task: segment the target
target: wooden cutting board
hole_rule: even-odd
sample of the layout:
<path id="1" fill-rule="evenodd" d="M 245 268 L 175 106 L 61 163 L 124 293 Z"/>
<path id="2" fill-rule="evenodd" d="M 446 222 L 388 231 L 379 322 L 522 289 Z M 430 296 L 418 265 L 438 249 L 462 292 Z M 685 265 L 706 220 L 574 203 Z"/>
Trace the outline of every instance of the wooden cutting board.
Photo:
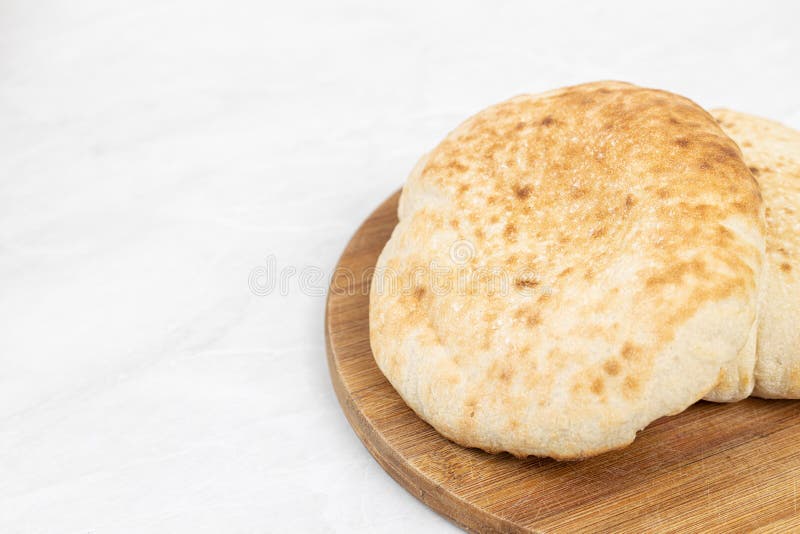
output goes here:
<path id="1" fill-rule="evenodd" d="M 491 455 L 476 449 L 467 449 L 446 440 L 407 407 L 376 366 L 369 346 L 368 299 L 370 272 L 396 223 L 397 193 L 383 203 L 359 228 L 341 257 L 329 291 L 325 323 L 330 374 L 341 406 L 352 427 L 379 464 L 399 483 L 424 503 L 464 528 L 475 532 L 677 531 L 752 531 L 775 532 L 800 531 L 798 504 L 798 479 L 800 475 L 800 402 L 751 399 L 728 405 L 700 402 L 677 416 L 658 420 L 642 431 L 630 447 L 579 462 L 561 462 L 540 458 L 517 459 L 507 454 Z"/>

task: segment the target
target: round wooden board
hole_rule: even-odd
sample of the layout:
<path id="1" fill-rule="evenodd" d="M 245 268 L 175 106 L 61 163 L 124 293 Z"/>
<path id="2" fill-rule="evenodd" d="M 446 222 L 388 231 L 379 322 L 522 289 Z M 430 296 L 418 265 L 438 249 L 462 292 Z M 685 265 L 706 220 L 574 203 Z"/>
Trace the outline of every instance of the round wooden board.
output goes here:
<path id="1" fill-rule="evenodd" d="M 698 403 L 679 415 L 654 421 L 629 447 L 580 462 L 560 462 L 543 458 L 517 459 L 507 454 L 493 455 L 454 444 L 436 432 L 407 407 L 376 366 L 369 346 L 368 293 L 370 275 L 378 256 L 396 223 L 397 193 L 382 204 L 359 228 L 341 257 L 329 290 L 325 324 L 330 374 L 341 406 L 352 427 L 379 464 L 398 482 L 427 505 L 468 530 L 480 532 L 671 531 L 787 531 L 800 529 L 798 506 L 798 477 L 800 473 L 800 402 L 751 399 L 732 404 Z"/>

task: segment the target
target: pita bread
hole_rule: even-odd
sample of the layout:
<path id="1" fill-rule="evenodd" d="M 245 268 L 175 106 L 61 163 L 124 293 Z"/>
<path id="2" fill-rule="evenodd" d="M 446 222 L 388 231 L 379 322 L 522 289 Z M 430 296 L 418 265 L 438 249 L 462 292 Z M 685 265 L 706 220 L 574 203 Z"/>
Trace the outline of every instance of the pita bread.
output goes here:
<path id="1" fill-rule="evenodd" d="M 489 108 L 468 119 L 419 162 L 404 187 L 399 208 L 399 222 L 378 260 L 370 297 L 370 338 L 377 364 L 408 405 L 442 434 L 460 444 L 495 452 L 577 459 L 626 445 L 653 419 L 682 411 L 717 386 L 724 366 L 735 368 L 748 345 L 756 318 L 757 286 L 764 258 L 763 206 L 758 189 L 737 148 L 706 111 L 681 96 L 617 82 L 600 82 L 515 98 Z"/>
<path id="2" fill-rule="evenodd" d="M 800 132 L 766 119 L 728 110 L 717 110 L 712 112 L 728 135 L 738 143 L 751 170 L 759 182 L 766 207 L 767 234 L 766 239 L 766 281 L 757 339 L 757 362 L 755 368 L 755 396 L 767 398 L 800 398 L 800 213 Z"/>

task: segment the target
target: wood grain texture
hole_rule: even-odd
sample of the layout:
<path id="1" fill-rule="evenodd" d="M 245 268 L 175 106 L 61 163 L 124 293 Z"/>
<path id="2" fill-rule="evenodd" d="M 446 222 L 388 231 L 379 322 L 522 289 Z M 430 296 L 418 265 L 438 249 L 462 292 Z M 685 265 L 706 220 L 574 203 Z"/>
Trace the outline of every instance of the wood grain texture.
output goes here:
<path id="1" fill-rule="evenodd" d="M 427 505 L 468 530 L 481 532 L 672 531 L 736 532 L 741 531 L 787 532 L 800 529 L 798 506 L 798 477 L 800 473 L 800 402 L 774 401 L 751 399 L 732 404 L 698 403 L 677 416 L 659 419 L 641 432 L 632 446 L 580 462 L 561 462 L 539 458 L 517 459 L 509 455 L 491 455 L 475 449 L 466 449 L 445 439 L 407 407 L 376 366 L 370 350 L 368 324 L 369 279 L 376 260 L 396 223 L 397 193 L 378 208 L 358 230 L 343 253 L 332 280 L 328 296 L 325 325 L 330 373 L 336 393 L 351 426 L 380 465 L 398 482 Z"/>

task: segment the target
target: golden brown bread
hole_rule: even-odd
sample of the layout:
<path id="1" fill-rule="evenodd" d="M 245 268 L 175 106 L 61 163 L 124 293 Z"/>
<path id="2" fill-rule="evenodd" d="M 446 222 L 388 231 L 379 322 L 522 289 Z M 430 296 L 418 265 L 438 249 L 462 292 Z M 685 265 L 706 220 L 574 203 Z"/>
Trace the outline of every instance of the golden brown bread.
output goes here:
<path id="1" fill-rule="evenodd" d="M 800 398 L 800 213 L 800 132 L 770 120 L 730 110 L 714 110 L 713 114 L 727 133 L 738 143 L 751 170 L 759 182 L 766 206 L 767 233 L 766 238 L 766 281 L 758 332 L 754 395 L 767 398 Z"/>
<path id="2" fill-rule="evenodd" d="M 752 386 L 752 334 L 764 247 L 763 208 L 758 189 L 737 148 L 705 111 L 681 96 L 617 82 L 600 82 L 515 98 L 484 110 L 466 121 L 419 162 L 404 187 L 399 210 L 400 221 L 378 261 L 370 299 L 370 340 L 378 365 L 411 408 L 442 433 L 460 444 L 496 451 L 567 458 L 585 457 L 631 443 L 636 432 L 658 417 L 679 412 L 719 385 L 721 401 L 748 395 Z"/>

